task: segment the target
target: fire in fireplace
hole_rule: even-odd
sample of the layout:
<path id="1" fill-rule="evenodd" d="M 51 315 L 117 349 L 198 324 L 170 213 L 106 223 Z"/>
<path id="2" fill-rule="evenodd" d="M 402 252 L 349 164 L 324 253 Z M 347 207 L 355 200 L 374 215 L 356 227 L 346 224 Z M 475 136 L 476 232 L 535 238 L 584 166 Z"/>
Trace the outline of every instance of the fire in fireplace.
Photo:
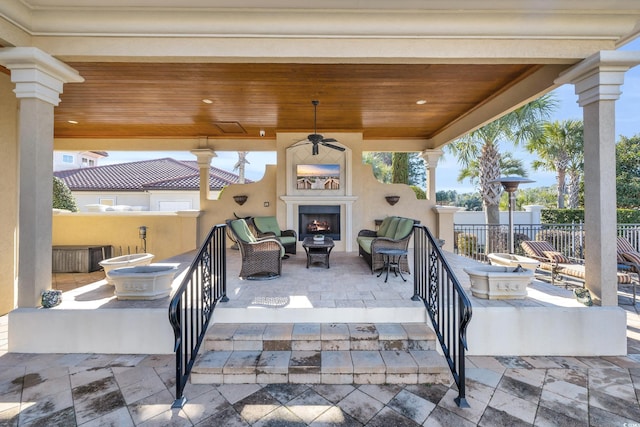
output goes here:
<path id="1" fill-rule="evenodd" d="M 299 229 L 298 234 L 300 240 L 317 234 L 321 234 L 330 237 L 335 240 L 340 240 L 340 206 L 309 205 L 299 206 Z"/>

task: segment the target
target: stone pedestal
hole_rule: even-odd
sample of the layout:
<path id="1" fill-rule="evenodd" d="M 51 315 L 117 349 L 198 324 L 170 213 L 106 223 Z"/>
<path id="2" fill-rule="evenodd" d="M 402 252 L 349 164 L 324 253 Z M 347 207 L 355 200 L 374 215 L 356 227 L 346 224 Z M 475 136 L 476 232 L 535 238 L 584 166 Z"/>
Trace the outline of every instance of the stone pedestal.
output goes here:
<path id="1" fill-rule="evenodd" d="M 527 295 L 527 286 L 532 282 L 534 275 L 534 270 L 523 269 L 514 273 L 514 268 L 499 266 L 479 266 L 472 268 L 465 268 L 464 271 L 470 276 L 472 295 L 478 298 L 487 299 L 524 299 Z"/>
<path id="2" fill-rule="evenodd" d="M 112 271 L 110 276 L 115 287 L 115 294 L 119 300 L 150 300 L 162 298 L 170 295 L 174 277 L 177 271 L 177 264 L 152 264 L 150 265 L 120 268 Z"/>

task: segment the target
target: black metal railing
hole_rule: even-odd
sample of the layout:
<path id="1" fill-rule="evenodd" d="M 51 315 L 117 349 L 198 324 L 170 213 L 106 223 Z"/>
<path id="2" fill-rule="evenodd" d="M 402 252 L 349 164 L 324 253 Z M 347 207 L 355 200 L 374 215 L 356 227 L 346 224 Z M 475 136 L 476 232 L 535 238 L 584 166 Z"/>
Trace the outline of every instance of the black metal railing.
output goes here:
<path id="1" fill-rule="evenodd" d="M 467 349 L 466 330 L 472 316 L 472 310 L 471 303 L 443 255 L 439 243 L 425 226 L 415 225 L 414 230 L 414 295 L 412 299 L 418 301 L 423 301 L 458 389 L 458 397 L 454 400 L 459 407 L 469 407 L 465 394 L 465 350 Z"/>
<path id="2" fill-rule="evenodd" d="M 171 407 L 180 408 L 187 402 L 183 392 L 207 329 L 214 309 L 217 303 L 229 301 L 226 295 L 226 225 L 214 225 L 187 272 L 184 279 L 171 301 L 169 308 L 169 320 L 174 331 L 175 343 L 174 349 L 176 357 L 176 399 Z"/>
<path id="3" fill-rule="evenodd" d="M 558 251 L 571 258 L 584 259 L 585 226 L 581 221 L 577 223 L 557 224 L 514 224 L 514 253 L 520 255 L 525 255 L 519 243 L 525 240 L 545 240 L 551 243 Z M 508 245 L 509 225 L 465 224 L 454 224 L 454 252 L 460 255 L 480 261 L 487 261 L 486 254 L 493 253 L 510 252 Z M 617 224 L 617 235 L 625 237 L 636 249 L 640 249 L 640 224 Z"/>

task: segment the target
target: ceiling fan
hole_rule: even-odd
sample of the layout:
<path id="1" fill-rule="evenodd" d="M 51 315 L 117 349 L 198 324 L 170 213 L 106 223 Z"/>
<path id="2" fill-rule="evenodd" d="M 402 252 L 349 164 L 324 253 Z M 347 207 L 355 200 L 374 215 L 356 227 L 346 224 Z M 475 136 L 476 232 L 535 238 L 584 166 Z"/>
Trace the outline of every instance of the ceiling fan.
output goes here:
<path id="1" fill-rule="evenodd" d="M 312 104 L 314 105 L 314 133 L 308 135 L 306 140 L 298 141 L 301 143 L 309 143 L 313 144 L 312 151 L 312 155 L 316 155 L 319 154 L 319 144 L 336 150 L 345 151 L 345 148 L 332 144 L 331 143 L 335 142 L 339 142 L 333 138 L 324 138 L 323 135 L 317 133 L 317 107 L 320 101 L 316 100 L 312 100 Z"/>

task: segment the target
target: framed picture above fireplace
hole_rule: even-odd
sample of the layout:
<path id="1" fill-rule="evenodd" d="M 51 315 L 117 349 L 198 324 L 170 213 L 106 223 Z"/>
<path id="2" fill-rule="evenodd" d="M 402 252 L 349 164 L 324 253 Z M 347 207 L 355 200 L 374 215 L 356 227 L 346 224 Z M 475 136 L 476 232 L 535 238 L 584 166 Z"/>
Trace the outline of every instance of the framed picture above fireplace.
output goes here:
<path id="1" fill-rule="evenodd" d="M 298 164 L 296 167 L 296 188 L 300 190 L 336 190 L 340 189 L 340 164 Z"/>

